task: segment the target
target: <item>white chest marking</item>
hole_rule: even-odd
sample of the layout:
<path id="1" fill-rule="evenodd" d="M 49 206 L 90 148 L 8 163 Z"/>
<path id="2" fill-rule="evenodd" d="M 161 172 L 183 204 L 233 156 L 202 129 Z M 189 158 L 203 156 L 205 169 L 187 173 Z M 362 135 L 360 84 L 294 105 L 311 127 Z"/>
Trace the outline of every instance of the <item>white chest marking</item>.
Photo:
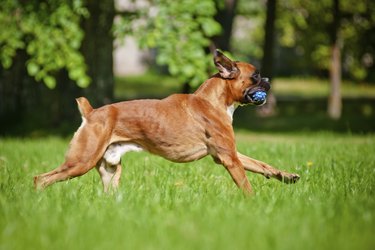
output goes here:
<path id="1" fill-rule="evenodd" d="M 236 109 L 239 105 L 238 103 L 233 103 L 233 104 L 227 107 L 227 113 L 231 121 L 233 121 L 233 114 Z"/>
<path id="2" fill-rule="evenodd" d="M 131 143 L 121 142 L 123 143 L 114 143 L 109 146 L 108 147 L 103 157 L 109 164 L 114 165 L 119 164 L 121 159 L 121 156 L 126 153 L 129 152 L 133 151 L 138 152 L 143 150 L 143 148 L 137 144 Z"/>

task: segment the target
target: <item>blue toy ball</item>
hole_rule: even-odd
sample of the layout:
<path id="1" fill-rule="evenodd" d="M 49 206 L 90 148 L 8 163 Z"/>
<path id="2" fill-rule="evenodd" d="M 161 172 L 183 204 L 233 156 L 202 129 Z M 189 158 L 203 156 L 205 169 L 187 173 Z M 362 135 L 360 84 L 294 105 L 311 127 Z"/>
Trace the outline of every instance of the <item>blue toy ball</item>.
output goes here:
<path id="1" fill-rule="evenodd" d="M 267 95 L 266 92 L 260 91 L 255 92 L 252 96 L 252 99 L 256 102 L 263 102 L 266 98 Z"/>

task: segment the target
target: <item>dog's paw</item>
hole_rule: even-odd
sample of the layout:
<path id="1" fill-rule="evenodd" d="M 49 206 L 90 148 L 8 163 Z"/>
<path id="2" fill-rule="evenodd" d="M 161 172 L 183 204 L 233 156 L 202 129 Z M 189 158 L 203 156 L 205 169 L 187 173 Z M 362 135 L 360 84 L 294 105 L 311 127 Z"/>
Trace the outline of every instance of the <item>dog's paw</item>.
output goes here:
<path id="1" fill-rule="evenodd" d="M 289 184 L 293 184 L 297 182 L 300 178 L 301 177 L 297 174 L 291 173 L 287 173 L 283 172 L 285 173 L 281 173 L 277 176 L 278 177 L 276 178 L 284 183 Z"/>
<path id="2" fill-rule="evenodd" d="M 34 176 L 33 180 L 34 182 L 34 188 L 36 191 L 40 191 L 44 189 L 44 187 L 42 181 L 42 177 L 40 176 Z"/>

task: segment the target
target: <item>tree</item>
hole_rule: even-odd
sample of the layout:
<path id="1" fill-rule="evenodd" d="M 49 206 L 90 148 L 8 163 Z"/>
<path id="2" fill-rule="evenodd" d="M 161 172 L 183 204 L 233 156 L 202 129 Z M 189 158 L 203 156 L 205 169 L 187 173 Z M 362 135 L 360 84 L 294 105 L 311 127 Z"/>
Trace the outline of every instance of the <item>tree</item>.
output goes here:
<path id="1" fill-rule="evenodd" d="M 354 5 L 349 0 L 323 0 L 318 4 L 308 1 L 299 0 L 291 2 L 284 1 L 280 3 L 279 10 L 279 16 L 277 22 L 277 27 L 279 31 L 279 39 L 282 46 L 290 48 L 289 54 L 295 54 L 295 65 L 296 69 L 304 74 L 311 74 L 323 76 L 329 76 L 331 85 L 328 101 L 328 114 L 332 119 L 337 119 L 341 116 L 342 103 L 340 91 L 341 76 L 358 81 L 362 81 L 371 77 L 371 69 L 374 64 L 370 62 L 375 58 L 375 44 L 370 41 L 375 41 L 375 35 L 369 31 L 375 30 L 375 16 L 372 14 L 375 10 L 375 5 L 373 1 L 360 0 Z"/>
<path id="2" fill-rule="evenodd" d="M 272 80 L 274 73 L 274 60 L 275 32 L 276 8 L 277 0 L 267 0 L 267 11 L 265 23 L 264 27 L 265 31 L 263 46 L 263 55 L 261 65 L 261 71 L 262 75 L 268 77 Z M 268 100 L 266 104 L 260 108 L 258 114 L 265 116 L 269 116 L 275 113 L 276 103 L 276 99 L 271 90 L 268 96 Z"/>
<path id="3" fill-rule="evenodd" d="M 266 18 L 264 27 L 265 33 L 263 45 L 263 54 L 261 66 L 262 66 L 262 74 L 268 77 L 272 78 L 273 76 L 273 68 L 275 57 L 274 59 L 275 34 L 275 30 L 276 8 L 276 0 L 267 0 L 266 8 L 267 10 Z"/>
<path id="4" fill-rule="evenodd" d="M 24 1 L 4 0 L 0 7 L 0 28 L 2 32 L 0 34 L 1 63 L 4 70 L 11 66 L 18 51 L 23 50 L 26 52 L 28 58 L 26 64 L 28 74 L 33 77 L 37 81 L 42 81 L 50 88 L 54 88 L 56 84 L 54 73 L 59 70 L 65 68 L 69 72 L 69 76 L 72 80 L 76 81 L 79 86 L 86 87 L 90 82 L 89 78 L 86 74 L 86 66 L 83 58 L 79 50 L 84 35 L 80 27 L 80 18 L 89 16 L 87 11 L 79 0 L 66 1 L 56 0 L 34 1 Z"/>
<path id="5" fill-rule="evenodd" d="M 95 106 L 99 106 L 113 101 L 114 82 L 113 67 L 113 46 L 114 36 L 112 30 L 115 14 L 114 0 L 107 0 L 103 1 L 99 0 L 88 0 L 85 6 L 90 14 L 90 17 L 82 20 L 82 28 L 85 34 L 82 44 L 81 50 L 88 68 L 88 74 L 92 80 L 89 88 L 85 88 L 83 91 L 85 96 L 89 98 L 90 102 Z"/>
<path id="6" fill-rule="evenodd" d="M 168 0 L 159 0 L 155 1 L 150 1 L 147 6 L 138 10 L 138 17 L 131 20 L 124 18 L 116 25 L 116 32 L 117 36 L 131 34 L 138 38 L 141 48 L 156 49 L 157 53 L 156 60 L 157 64 L 167 66 L 170 74 L 177 78 L 180 83 L 190 82 L 192 86 L 196 86 L 204 81 L 211 70 L 212 60 L 212 56 L 207 54 L 205 50 L 210 44 L 210 38 L 219 33 L 221 29 L 220 25 L 213 19 L 216 12 L 215 6 L 213 0 L 184 0 L 180 1 Z"/>
<path id="7" fill-rule="evenodd" d="M 331 89 L 329 98 L 328 103 L 328 113 L 331 119 L 339 119 L 341 116 L 342 105 L 341 90 L 341 58 L 340 37 L 339 33 L 340 27 L 340 11 L 339 0 L 333 0 L 333 9 L 332 7 L 333 14 L 333 18 L 331 30 L 331 58 L 330 75 Z"/>
<path id="8" fill-rule="evenodd" d="M 222 50 L 226 51 L 230 51 L 230 43 L 232 36 L 233 23 L 237 12 L 237 5 L 238 1 L 237 0 L 233 0 L 223 1 L 216 0 L 215 2 L 217 11 L 214 17 L 217 22 L 219 23 L 222 28 L 222 32 L 213 37 L 212 40 L 215 45 Z"/>
<path id="9" fill-rule="evenodd" d="M 0 116 L 9 118 L 9 114 L 17 114 L 17 121 L 28 113 L 35 117 L 39 116 L 37 120 L 45 120 L 57 125 L 62 120 L 70 119 L 78 116 L 74 99 L 80 95 L 84 94 L 92 100 L 94 105 L 101 105 L 110 101 L 113 95 L 112 50 L 113 37 L 111 33 L 114 14 L 114 1 L 55 0 L 33 1 L 21 1 L 5 0 L 0 7 L 0 59 L 1 63 L 0 72 Z M 43 112 L 34 112 L 38 107 L 43 108 Z M 43 82 L 50 90 L 36 82 Z"/>
<path id="10" fill-rule="evenodd" d="M 83 57 L 79 51 L 83 36 L 80 26 L 80 18 L 87 17 L 88 13 L 80 1 L 76 0 L 68 1 L 51 0 L 41 1 L 24 1 L 4 0 L 0 6 L 0 80 L 1 84 L 0 93 L 0 115 L 5 123 L 13 119 L 19 122 L 27 113 L 35 115 L 34 119 L 41 122 L 58 117 L 60 111 L 67 112 L 65 105 L 60 105 L 57 101 L 67 99 L 60 96 L 64 91 L 57 93 L 56 89 L 60 89 L 57 79 L 61 77 L 64 81 L 70 78 L 80 86 L 84 87 L 88 85 L 90 80 L 86 73 L 86 66 Z M 44 86 L 35 82 L 42 82 L 50 89 L 56 90 L 48 92 Z M 38 105 L 44 107 L 44 112 L 35 111 Z M 71 88 L 65 88 L 69 93 Z M 59 71 L 65 69 L 64 73 Z"/>
<path id="11" fill-rule="evenodd" d="M 113 1 L 51 0 L 32 1 L 18 0 L 4 0 L 0 6 L 0 79 L 2 83 L 0 90 L 0 116 L 16 113 L 22 115 L 19 111 L 27 111 L 27 107 L 34 107 L 30 111 L 35 109 L 35 103 L 45 110 L 37 113 L 45 116 L 39 120 L 54 119 L 56 124 L 76 112 L 73 98 L 83 94 L 92 100 L 94 107 L 112 101 L 114 80 L 113 81 L 112 64 L 113 36 L 112 31 L 115 12 Z M 122 35 L 130 31 L 139 38 L 140 46 L 157 49 L 157 64 L 167 65 L 170 73 L 182 82 L 191 82 L 194 86 L 206 79 L 212 59 L 204 52 L 210 43 L 210 38 L 220 32 L 220 26 L 213 18 L 216 12 L 213 0 L 187 0 L 181 1 L 160 0 L 151 2 L 146 8 L 138 10 L 136 14 L 126 15 L 116 27 L 117 35 L 124 31 Z M 44 82 L 45 86 L 34 82 Z"/>

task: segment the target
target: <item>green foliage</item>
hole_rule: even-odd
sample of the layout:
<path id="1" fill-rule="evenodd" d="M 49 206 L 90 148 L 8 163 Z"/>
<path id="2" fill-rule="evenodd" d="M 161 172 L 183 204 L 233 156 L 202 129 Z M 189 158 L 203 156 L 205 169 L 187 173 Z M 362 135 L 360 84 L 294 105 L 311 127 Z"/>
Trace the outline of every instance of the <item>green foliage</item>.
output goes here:
<path id="1" fill-rule="evenodd" d="M 42 192 L 35 192 L 32 186 L 32 177 L 36 174 L 49 170 L 61 163 L 68 141 L 56 138 L 40 139 L 1 139 L 0 147 L 0 249 L 7 249 L 156 249 L 273 249 L 285 250 L 340 249 L 372 249 L 374 245 L 375 208 L 374 191 L 375 184 L 374 159 L 375 144 L 373 135 L 360 136 L 323 133 L 293 134 L 289 135 L 237 133 L 239 151 L 283 169 L 301 174 L 301 181 L 294 185 L 288 185 L 253 174 L 247 173 L 256 193 L 252 198 L 243 197 L 224 168 L 217 165 L 209 158 L 187 164 L 176 164 L 145 153 L 129 153 L 123 157 L 122 181 L 119 192 L 114 195 L 103 195 L 98 173 L 94 169 L 84 176 L 54 185 Z"/>
<path id="2" fill-rule="evenodd" d="M 303 74 L 306 72 L 311 74 L 317 71 L 328 70 L 331 58 L 331 45 L 330 28 L 333 18 L 332 8 L 333 0 L 323 0 L 318 2 L 301 0 L 292 0 L 290 1 L 277 1 L 275 27 L 276 25 L 277 52 L 278 60 L 281 65 L 288 65 L 289 73 Z M 375 59 L 375 50 L 374 46 L 375 36 L 375 1 L 358 0 L 355 4 L 348 0 L 340 0 L 341 18 L 341 24 L 339 32 L 341 47 L 343 71 L 344 75 L 356 80 L 364 80 L 372 71 Z M 260 60 L 263 55 L 262 46 L 264 37 L 265 9 L 265 2 L 239 0 L 237 23 L 243 32 L 232 38 L 232 46 L 237 55 L 245 54 L 250 56 L 252 60 Z M 296 71 L 291 70 L 295 67 Z"/>
<path id="3" fill-rule="evenodd" d="M 244 55 L 248 55 L 251 59 L 251 63 L 261 59 L 263 55 L 263 47 L 264 31 L 264 23 L 266 11 L 265 10 L 266 6 L 264 1 L 253 1 L 239 0 L 237 10 L 236 25 L 240 28 L 241 32 L 238 32 L 238 36 L 232 36 L 231 41 L 231 45 L 232 49 L 236 56 L 236 59 L 247 61 L 247 58 L 240 58 Z"/>
<path id="4" fill-rule="evenodd" d="M 139 45 L 143 48 L 157 48 L 157 56 L 156 60 L 158 65 L 167 65 L 170 73 L 182 82 L 189 82 L 195 86 L 199 84 L 205 80 L 209 71 L 209 66 L 212 65 L 212 56 L 205 54 L 204 48 L 208 47 L 210 43 L 209 37 L 216 35 L 221 31 L 221 26 L 212 18 L 216 12 L 214 1 L 210 0 L 185 0 L 181 1 L 165 0 L 152 1 L 142 12 L 138 20 L 129 24 L 125 19 L 116 26 L 117 34 L 122 33 L 123 36 L 126 31 L 131 31 L 139 40 Z M 131 25 L 130 30 L 124 30 L 123 26 Z"/>
<path id="5" fill-rule="evenodd" d="M 32 1 L 23 1 L 5 0 L 0 6 L 0 56 L 1 63 L 4 68 L 9 68 L 12 64 L 16 52 L 21 49 L 26 50 L 29 57 L 26 65 L 28 74 L 33 77 L 38 81 L 42 81 L 50 88 L 54 88 L 56 84 L 54 73 L 63 68 L 67 69 L 69 76 L 72 80 L 76 81 L 78 86 L 83 87 L 87 87 L 90 82 L 89 78 L 86 74 L 86 67 L 84 59 L 79 50 L 84 35 L 80 27 L 80 23 L 81 17 L 87 17 L 88 13 L 81 0 L 61 1 L 63 0 L 50 0 L 38 2 Z"/>
<path id="6" fill-rule="evenodd" d="M 314 2 L 301 0 L 295 0 L 293 1 L 279 1 L 278 12 L 277 26 L 280 33 L 280 45 L 288 47 L 294 47 L 298 48 L 300 52 L 308 58 L 308 64 L 321 69 L 329 69 L 331 57 L 331 28 L 333 17 L 333 0 L 328 0 L 320 1 L 318 5 Z M 369 44 L 369 41 L 375 38 L 373 34 L 368 34 L 370 30 L 375 28 L 375 16 L 372 14 L 375 9 L 375 4 L 371 1 L 360 0 L 354 4 L 348 0 L 339 0 L 341 23 L 338 34 L 340 43 L 341 43 L 343 70 L 353 78 L 357 80 L 364 80 L 372 64 L 365 64 L 363 58 L 366 54 L 374 60 L 374 47 Z"/>

